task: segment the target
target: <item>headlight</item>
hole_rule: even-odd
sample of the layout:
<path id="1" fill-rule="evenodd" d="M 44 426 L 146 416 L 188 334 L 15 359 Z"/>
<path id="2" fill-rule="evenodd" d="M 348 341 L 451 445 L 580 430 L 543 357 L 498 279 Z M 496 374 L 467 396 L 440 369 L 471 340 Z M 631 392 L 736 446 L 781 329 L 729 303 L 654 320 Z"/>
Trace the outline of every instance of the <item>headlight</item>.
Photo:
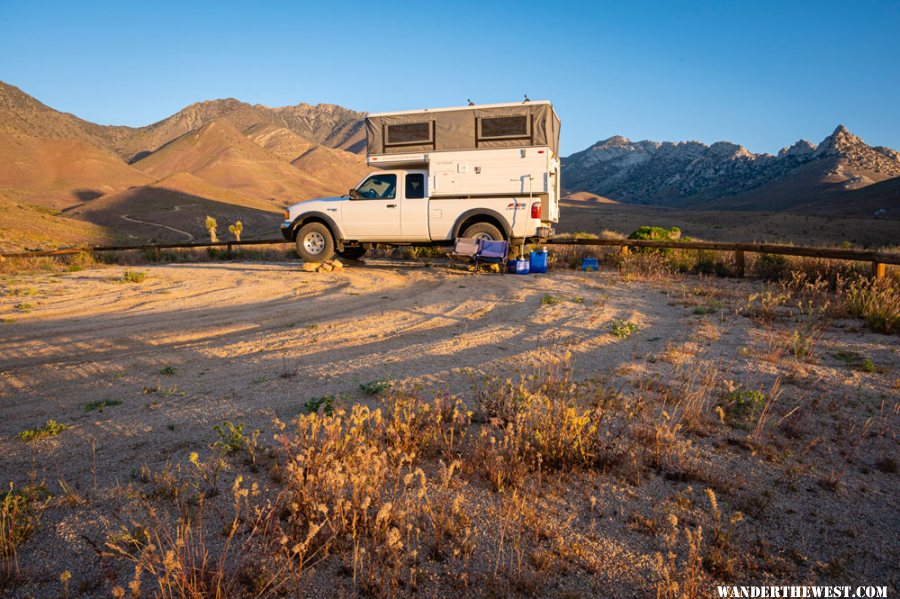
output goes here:
<path id="1" fill-rule="evenodd" d="M 284 220 L 290 220 L 290 212 L 286 210 L 283 213 Z"/>

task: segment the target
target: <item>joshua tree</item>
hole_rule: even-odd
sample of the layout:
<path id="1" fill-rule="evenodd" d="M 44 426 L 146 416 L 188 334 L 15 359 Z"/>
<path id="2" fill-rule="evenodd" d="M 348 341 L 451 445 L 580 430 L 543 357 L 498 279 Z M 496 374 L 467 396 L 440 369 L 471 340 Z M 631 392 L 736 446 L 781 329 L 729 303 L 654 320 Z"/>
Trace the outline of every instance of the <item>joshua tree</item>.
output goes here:
<path id="1" fill-rule="evenodd" d="M 214 243 L 218 242 L 216 234 L 217 224 L 216 220 L 212 217 L 207 215 L 205 221 L 205 226 L 209 233 L 211 242 Z"/>
<path id="2" fill-rule="evenodd" d="M 242 222 L 239 220 L 234 223 L 234 224 L 229 226 L 229 232 L 234 235 L 235 239 L 239 242 L 241 238 L 241 235 L 243 228 Z"/>

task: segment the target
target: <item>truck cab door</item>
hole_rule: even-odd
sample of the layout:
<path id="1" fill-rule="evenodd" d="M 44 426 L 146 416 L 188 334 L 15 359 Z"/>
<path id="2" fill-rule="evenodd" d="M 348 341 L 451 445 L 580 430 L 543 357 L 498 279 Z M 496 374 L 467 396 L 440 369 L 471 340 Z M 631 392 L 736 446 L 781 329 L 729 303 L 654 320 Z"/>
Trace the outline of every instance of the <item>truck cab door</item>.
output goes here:
<path id="1" fill-rule="evenodd" d="M 377 173 L 369 176 L 357 189 L 357 197 L 341 203 L 343 208 L 341 216 L 345 239 L 359 241 L 396 240 L 401 236 L 401 201 L 402 195 L 399 188 L 399 173 Z"/>
<path id="2" fill-rule="evenodd" d="M 401 218 L 402 239 L 406 241 L 426 241 L 430 239 L 429 235 L 428 208 L 429 204 L 427 184 L 428 180 L 427 171 L 406 171 L 404 175 L 404 194 Z"/>

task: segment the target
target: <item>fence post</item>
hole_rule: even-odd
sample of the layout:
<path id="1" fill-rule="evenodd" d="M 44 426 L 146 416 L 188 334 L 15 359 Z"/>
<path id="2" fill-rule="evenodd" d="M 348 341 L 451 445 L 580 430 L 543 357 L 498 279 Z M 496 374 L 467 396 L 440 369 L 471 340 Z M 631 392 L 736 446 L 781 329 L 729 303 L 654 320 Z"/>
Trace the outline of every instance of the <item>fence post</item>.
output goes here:
<path id="1" fill-rule="evenodd" d="M 627 257 L 629 255 L 630 251 L 628 245 L 622 245 L 621 248 L 621 254 L 623 257 Z"/>
<path id="2" fill-rule="evenodd" d="M 736 250 L 734 254 L 735 264 L 735 276 L 738 278 L 744 278 L 745 274 L 745 256 L 743 250 Z"/>
<path id="3" fill-rule="evenodd" d="M 229 254 L 233 253 L 232 252 L 232 244 L 230 243 L 229 242 L 226 246 L 226 252 Z"/>
<path id="4" fill-rule="evenodd" d="M 161 252 L 159 247 L 157 246 L 158 247 L 154 247 L 154 255 L 155 259 L 157 262 L 161 260 Z"/>
<path id="5" fill-rule="evenodd" d="M 876 261 L 872 261 L 872 276 L 875 278 L 884 278 L 886 273 L 886 266 L 884 263 L 880 263 Z"/>

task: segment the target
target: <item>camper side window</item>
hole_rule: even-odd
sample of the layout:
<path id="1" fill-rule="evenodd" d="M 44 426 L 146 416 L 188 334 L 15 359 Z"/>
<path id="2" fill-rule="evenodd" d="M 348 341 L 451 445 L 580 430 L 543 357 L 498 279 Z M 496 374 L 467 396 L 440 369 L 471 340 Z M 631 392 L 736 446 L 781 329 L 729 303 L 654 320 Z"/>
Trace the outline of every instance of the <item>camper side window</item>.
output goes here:
<path id="1" fill-rule="evenodd" d="M 406 174 L 406 180 L 405 197 L 408 199 L 421 199 L 425 197 L 424 188 L 424 174 Z"/>
<path id="2" fill-rule="evenodd" d="M 478 140 L 502 139 L 523 138 L 530 137 L 530 122 L 528 116 L 523 115 L 521 116 L 487 117 L 482 117 L 478 119 Z"/>
<path id="3" fill-rule="evenodd" d="M 385 125 L 385 146 L 430 144 L 433 140 L 431 122 L 414 123 Z"/>
<path id="4" fill-rule="evenodd" d="M 397 176 L 394 174 L 380 174 L 369 177 L 357 190 L 360 198 L 369 199 L 396 199 L 396 188 Z"/>

